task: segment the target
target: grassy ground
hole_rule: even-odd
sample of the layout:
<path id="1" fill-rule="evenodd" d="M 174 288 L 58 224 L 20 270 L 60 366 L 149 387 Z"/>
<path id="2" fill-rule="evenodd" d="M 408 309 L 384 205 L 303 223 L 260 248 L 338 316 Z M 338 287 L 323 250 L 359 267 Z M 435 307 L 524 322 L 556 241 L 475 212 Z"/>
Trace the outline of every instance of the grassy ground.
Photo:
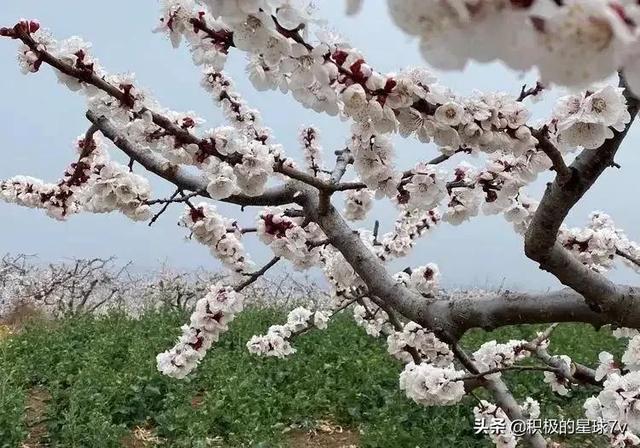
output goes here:
<path id="1" fill-rule="evenodd" d="M 467 397 L 459 407 L 421 408 L 408 401 L 396 387 L 401 366 L 389 358 L 382 343 L 368 337 L 346 316 L 339 317 L 326 332 L 309 333 L 294 342 L 299 352 L 288 361 L 252 357 L 244 347 L 251 334 L 262 333 L 269 325 L 283 319 L 277 311 L 247 310 L 236 322 L 191 378 L 180 382 L 161 376 L 155 369 L 155 354 L 171 345 L 185 316 L 170 312 L 150 313 L 138 321 L 116 314 L 98 318 L 72 318 L 53 323 L 34 323 L 17 334 L 4 336 L 0 342 L 0 448 L 47 446 L 68 448 L 137 447 L 206 447 L 353 446 L 391 448 L 489 446 L 485 440 L 473 434 L 472 399 Z M 581 417 L 581 404 L 594 390 L 575 393 L 572 399 L 552 395 L 541 381 L 541 373 L 505 373 L 518 399 L 529 395 L 541 401 L 544 417 Z M 586 326 L 566 325 L 554 334 L 554 346 L 563 346 L 576 361 L 592 362 L 603 348 L 619 353 L 621 348 L 607 331 L 596 332 Z M 485 339 L 531 338 L 537 328 L 523 327 L 502 330 L 489 335 L 478 332 L 468 335 L 463 344 L 474 348 Z M 602 446 L 600 441 L 583 439 L 567 442 L 565 446 Z M 319 439 L 307 436 L 307 431 L 316 428 Z M 301 429 L 287 431 L 293 423 Z"/>

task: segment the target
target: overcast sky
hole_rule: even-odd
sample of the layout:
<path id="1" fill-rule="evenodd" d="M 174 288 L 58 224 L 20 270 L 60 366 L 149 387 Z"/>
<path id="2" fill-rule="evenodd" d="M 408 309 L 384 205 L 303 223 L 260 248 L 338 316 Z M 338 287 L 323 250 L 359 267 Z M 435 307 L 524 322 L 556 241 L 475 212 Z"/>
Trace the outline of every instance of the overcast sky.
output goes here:
<path id="1" fill-rule="evenodd" d="M 152 33 L 157 17 L 157 6 L 154 1 L 112 0 L 108 2 L 68 0 L 3 1 L 0 10 L 0 26 L 12 25 L 21 17 L 38 19 L 59 38 L 78 35 L 93 43 L 93 54 L 109 72 L 135 72 L 139 83 L 153 92 L 162 104 L 175 110 L 195 110 L 212 127 L 222 124 L 220 113 L 199 85 L 201 71 L 193 65 L 185 48 L 174 50 L 164 36 Z M 218 265 L 203 246 L 184 240 L 184 231 L 176 226 L 181 207 L 171 208 L 151 229 L 144 223 L 133 224 L 120 214 L 75 216 L 65 223 L 55 222 L 41 212 L 0 203 L 0 252 L 37 254 L 46 262 L 68 257 L 115 256 L 124 261 L 133 260 L 139 267 L 152 268 L 164 261 L 181 268 L 204 266 L 215 270 Z M 73 157 L 72 141 L 88 127 L 84 115 L 84 99 L 58 85 L 49 67 L 34 75 L 22 76 L 16 64 L 16 42 L 5 39 L 0 41 L 0 150 L 0 180 L 18 174 L 26 174 L 52 181 L 56 180 Z M 556 281 L 523 255 L 522 240 L 501 217 L 480 217 L 459 227 L 443 226 L 419 242 L 414 254 L 400 267 L 435 262 L 440 266 L 445 286 L 497 286 L 503 284 L 511 288 L 539 289 L 556 286 Z M 384 0 L 372 0 L 359 16 L 351 18 L 344 17 L 341 0 L 321 2 L 319 15 L 365 54 L 369 62 L 380 71 L 388 72 L 412 65 L 424 65 L 415 42 L 403 34 L 390 22 Z M 342 147 L 348 135 L 346 123 L 305 110 L 289 96 L 276 92 L 264 94 L 256 92 L 244 76 L 244 56 L 232 51 L 227 70 L 249 103 L 261 110 L 265 121 L 290 154 L 299 154 L 296 143 L 298 128 L 314 123 L 321 131 L 323 145 L 331 151 Z M 598 209 L 609 213 L 632 238 L 640 238 L 640 218 L 637 201 L 629 188 L 637 185 L 636 168 L 640 162 L 637 125 L 633 127 L 617 158 L 623 169 L 609 171 L 569 215 L 568 225 L 584 226 L 590 211 Z M 461 93 L 470 93 L 473 89 L 518 92 L 524 81 L 535 81 L 535 74 L 518 74 L 494 64 L 468 67 L 464 72 L 437 73 L 441 82 Z M 437 154 L 435 147 L 410 140 L 398 140 L 399 165 L 428 159 Z M 388 202 L 382 202 L 377 209 L 384 230 L 391 228 L 394 212 Z M 246 246 L 259 262 L 270 254 L 248 235 Z M 633 272 L 621 267 L 610 275 L 615 280 L 631 283 L 635 280 Z M 154 192 L 160 197 L 171 191 L 170 187 L 153 180 Z M 258 209 L 248 208 L 241 215 L 241 222 L 252 223 Z M 539 198 L 545 179 L 527 189 L 530 195 Z M 233 207 L 221 206 L 222 210 L 237 213 Z"/>

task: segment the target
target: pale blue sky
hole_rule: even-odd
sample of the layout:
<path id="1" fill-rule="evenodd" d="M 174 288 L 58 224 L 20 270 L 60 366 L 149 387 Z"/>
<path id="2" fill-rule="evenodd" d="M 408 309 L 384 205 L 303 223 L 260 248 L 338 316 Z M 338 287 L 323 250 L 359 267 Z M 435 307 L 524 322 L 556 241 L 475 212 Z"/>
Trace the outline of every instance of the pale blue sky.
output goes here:
<path id="1" fill-rule="evenodd" d="M 0 9 L 0 26 L 12 25 L 21 17 L 38 19 L 60 39 L 76 34 L 93 43 L 93 53 L 110 72 L 135 71 L 139 83 L 153 92 L 162 104 L 176 110 L 195 110 L 212 128 L 222 123 L 220 113 L 199 85 L 200 70 L 193 65 L 185 48 L 175 51 L 163 36 L 151 33 L 157 18 L 156 1 L 112 0 L 108 2 L 69 0 L 4 0 Z M 142 267 L 152 267 L 165 260 L 178 267 L 217 266 L 204 247 L 184 240 L 184 231 L 176 226 L 179 207 L 171 209 L 151 229 L 144 224 L 133 224 L 121 215 L 80 215 L 62 224 L 50 219 L 41 212 L 0 203 L 0 252 L 20 252 L 38 254 L 46 261 L 75 256 L 116 256 L 123 260 L 131 260 Z M 24 173 L 52 181 L 57 179 L 73 156 L 71 142 L 87 129 L 83 99 L 59 85 L 48 67 L 36 75 L 23 76 L 16 67 L 16 42 L 4 39 L 0 43 L 0 143 L 0 179 Z M 556 285 L 554 280 L 523 255 L 521 239 L 501 217 L 480 217 L 460 227 L 442 226 L 420 242 L 414 254 L 400 266 L 437 262 L 441 269 L 446 286 L 495 286 L 503 283 L 512 288 L 540 289 Z M 424 65 L 413 41 L 397 30 L 388 17 L 384 0 L 372 0 L 358 17 L 348 18 L 343 15 L 342 1 L 327 1 L 320 4 L 320 15 L 366 54 L 368 61 L 380 71 L 395 71 L 408 65 Z M 320 116 L 301 107 L 290 97 L 277 92 L 257 93 L 244 76 L 244 57 L 233 51 L 227 70 L 249 102 L 261 110 L 266 123 L 291 154 L 298 154 L 296 139 L 298 129 L 303 125 L 314 124 L 320 128 L 323 145 L 331 151 L 341 147 L 347 136 L 347 125 L 329 117 Z M 607 173 L 569 216 L 569 225 L 584 225 L 591 210 L 600 209 L 610 214 L 633 238 L 640 238 L 640 215 L 631 193 L 637 182 L 635 173 L 640 160 L 638 149 L 638 128 L 634 126 L 617 159 L 623 169 Z M 469 93 L 474 89 L 518 92 L 524 80 L 536 80 L 533 74 L 523 77 L 495 64 L 469 67 L 465 72 L 438 73 L 441 82 L 461 93 Z M 398 140 L 399 165 L 407 165 L 436 155 L 435 147 L 408 140 Z M 388 203 L 380 203 L 376 213 L 383 218 L 382 229 L 390 229 L 393 212 Z M 269 254 L 249 236 L 246 245 L 259 262 Z M 610 274 L 616 280 L 633 284 L 635 275 L 623 267 Z M 155 195 L 163 196 L 172 189 L 154 180 Z M 253 220 L 257 209 L 247 208 L 240 221 L 248 223 Z M 528 190 L 535 197 L 539 197 L 544 182 L 539 182 Z"/>

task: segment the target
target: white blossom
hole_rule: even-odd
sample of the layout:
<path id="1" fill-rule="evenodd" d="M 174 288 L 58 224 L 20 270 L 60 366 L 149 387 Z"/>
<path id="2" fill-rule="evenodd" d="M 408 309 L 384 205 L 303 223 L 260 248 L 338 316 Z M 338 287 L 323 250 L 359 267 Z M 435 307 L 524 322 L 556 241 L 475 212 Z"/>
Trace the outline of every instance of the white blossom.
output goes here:
<path id="1" fill-rule="evenodd" d="M 400 389 L 405 391 L 406 395 L 417 403 L 425 406 L 444 405 L 451 405 L 455 404 L 461 400 L 465 394 L 463 382 L 456 380 L 465 374 L 461 371 L 457 371 L 452 367 L 436 367 L 427 363 L 415 364 L 411 362 L 406 365 L 404 370 L 400 375 Z"/>

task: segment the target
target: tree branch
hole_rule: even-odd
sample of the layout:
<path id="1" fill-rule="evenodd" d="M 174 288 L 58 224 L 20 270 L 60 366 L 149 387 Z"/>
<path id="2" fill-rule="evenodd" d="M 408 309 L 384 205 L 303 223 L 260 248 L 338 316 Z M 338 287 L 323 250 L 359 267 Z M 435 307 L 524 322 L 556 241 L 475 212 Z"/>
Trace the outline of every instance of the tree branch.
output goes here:
<path id="1" fill-rule="evenodd" d="M 480 379 L 492 374 L 505 372 L 518 371 L 546 371 L 553 372 L 558 374 L 562 373 L 558 369 L 550 366 L 521 365 L 514 365 L 514 366 L 494 368 L 489 370 L 480 372 L 476 374 L 467 375 L 459 379 L 463 381 L 473 379 Z"/>
<path id="2" fill-rule="evenodd" d="M 268 271 L 272 267 L 280 261 L 281 257 L 274 257 L 266 264 L 259 270 L 247 275 L 247 279 L 234 287 L 235 291 L 239 292 L 241 291 L 256 281 Z"/>
<path id="3" fill-rule="evenodd" d="M 176 185 L 179 189 L 192 191 L 203 197 L 209 197 L 205 190 L 209 181 L 203 176 L 194 174 L 182 166 L 171 163 L 160 155 L 151 151 L 139 149 L 124 137 L 106 117 L 98 117 L 93 111 L 88 111 L 85 116 L 98 127 L 104 136 L 110 140 L 127 155 L 153 173 Z M 290 183 L 270 189 L 260 196 L 233 195 L 220 201 L 246 206 L 254 206 L 281 205 L 293 203 L 296 190 Z"/>
<path id="4" fill-rule="evenodd" d="M 616 249 L 616 255 L 617 255 L 624 258 L 632 263 L 637 266 L 640 267 L 640 260 L 623 251 Z"/>
<path id="5" fill-rule="evenodd" d="M 496 404 L 504 411 L 511 421 L 516 420 L 526 420 L 526 418 L 523 414 L 520 406 L 508 389 L 503 380 L 499 379 L 493 379 L 488 381 L 487 388 L 494 396 L 496 400 Z M 533 434 L 525 434 L 524 436 L 533 448 L 545 448 L 547 445 L 545 439 L 537 432 Z"/>
<path id="6" fill-rule="evenodd" d="M 545 124 L 540 130 L 532 130 L 532 134 L 538 141 L 538 149 L 542 150 L 550 159 L 557 174 L 556 180 L 561 187 L 571 181 L 572 175 L 572 171 L 566 164 L 562 155 L 553 143 L 552 144 L 548 137 L 548 128 Z"/>
<path id="7" fill-rule="evenodd" d="M 628 322 L 629 306 L 621 307 L 623 303 L 636 305 L 640 297 L 637 290 L 617 285 L 583 265 L 557 242 L 557 236 L 560 226 L 573 206 L 578 202 L 612 162 L 638 111 L 638 100 L 625 88 L 624 92 L 631 117 L 631 121 L 622 132 L 614 132 L 614 137 L 606 141 L 600 148 L 593 150 L 584 150 L 569 167 L 573 171 L 571 182 L 564 182 L 559 173 L 554 181 L 548 185 L 525 236 L 525 253 L 531 259 L 538 262 L 541 268 L 553 274 L 565 285 L 582 294 L 589 305 L 594 311 L 606 313 L 618 322 Z"/>

